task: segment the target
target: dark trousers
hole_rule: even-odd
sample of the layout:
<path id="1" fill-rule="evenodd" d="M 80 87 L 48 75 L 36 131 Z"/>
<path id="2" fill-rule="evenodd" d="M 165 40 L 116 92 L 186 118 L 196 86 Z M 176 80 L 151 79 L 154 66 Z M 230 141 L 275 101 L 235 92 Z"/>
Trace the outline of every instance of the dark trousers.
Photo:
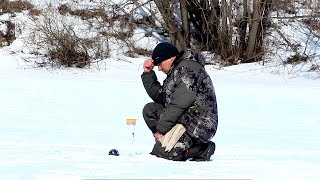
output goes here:
<path id="1" fill-rule="evenodd" d="M 164 109 L 164 106 L 160 104 L 151 102 L 151 103 L 146 104 L 143 110 L 143 117 L 146 123 L 146 124 L 149 128 L 153 134 L 157 132 L 156 127 L 160 118 L 160 116 L 162 113 Z"/>
<path id="2" fill-rule="evenodd" d="M 156 142 L 151 153 L 150 154 L 166 159 L 178 161 L 185 161 L 187 158 L 187 150 L 196 143 L 193 142 L 195 141 L 186 131 L 178 141 L 179 142 L 184 144 L 184 148 L 175 148 L 173 149 L 169 152 L 165 152 L 165 148 L 163 148 L 160 142 Z M 164 107 L 160 104 L 152 102 L 153 103 L 150 103 L 146 104 L 143 110 L 143 116 L 146 123 L 152 133 L 156 133 L 157 132 L 156 128 L 158 121 L 159 123 L 160 116 L 164 109 Z"/>

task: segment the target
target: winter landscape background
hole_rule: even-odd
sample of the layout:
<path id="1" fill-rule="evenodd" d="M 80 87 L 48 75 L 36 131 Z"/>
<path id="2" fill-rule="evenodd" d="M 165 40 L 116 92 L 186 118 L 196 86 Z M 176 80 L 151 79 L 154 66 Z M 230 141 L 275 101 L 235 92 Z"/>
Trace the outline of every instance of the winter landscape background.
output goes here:
<path id="1" fill-rule="evenodd" d="M 117 45 L 113 46 L 110 57 L 100 63 L 98 67 L 82 68 L 55 68 L 49 67 L 39 68 L 25 59 L 30 57 L 22 37 L 27 36 L 22 33 L 10 46 L 0 48 L 0 179 L 35 179 L 39 180 L 64 179 L 106 179 L 113 178 L 202 179 L 319 179 L 318 171 L 320 167 L 320 121 L 319 112 L 320 86 L 319 73 L 303 71 L 306 64 L 294 66 L 275 66 L 271 64 L 263 66 L 259 63 L 252 63 L 220 68 L 215 65 L 205 66 L 214 83 L 218 102 L 219 124 L 217 133 L 213 140 L 218 147 L 210 162 L 175 162 L 157 158 L 149 155 L 154 143 L 153 137 L 145 124 L 141 113 L 145 104 L 151 101 L 144 90 L 140 77 L 143 70 L 142 63 L 148 57 L 142 56 L 131 58 L 124 55 Z M 154 47 L 158 40 L 147 38 L 141 38 L 138 34 L 139 44 L 149 48 Z M 137 118 L 136 126 L 126 125 L 126 118 Z M 107 156 L 110 149 L 118 149 L 121 156 Z M 17 16 L 16 21 L 25 21 L 23 12 Z M 157 72 L 160 82 L 166 76 Z M 314 51 L 319 52 L 320 45 L 316 43 Z M 9 18 L 3 14 L 2 19 Z M 34 1 L 41 5 L 42 1 Z M 135 133 L 134 139 L 131 132 Z"/>

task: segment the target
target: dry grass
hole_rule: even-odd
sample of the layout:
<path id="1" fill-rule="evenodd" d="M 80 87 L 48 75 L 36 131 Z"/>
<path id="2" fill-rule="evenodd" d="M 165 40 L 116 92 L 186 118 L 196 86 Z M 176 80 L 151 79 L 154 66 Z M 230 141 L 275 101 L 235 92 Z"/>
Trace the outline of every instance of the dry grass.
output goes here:
<path id="1" fill-rule="evenodd" d="M 286 61 L 285 60 L 284 64 L 298 64 L 303 62 L 307 62 L 308 58 L 306 55 L 296 54 L 295 55 L 288 57 Z"/>
<path id="2" fill-rule="evenodd" d="M 133 52 L 139 55 L 146 56 L 151 56 L 152 52 L 148 50 L 142 48 L 138 48 L 134 47 L 132 48 L 133 50 Z"/>
<path id="3" fill-rule="evenodd" d="M 320 21 L 316 19 L 306 19 L 302 21 L 304 22 L 303 23 L 309 27 L 309 29 L 313 30 L 314 31 L 319 31 L 320 33 Z"/>
<path id="4" fill-rule="evenodd" d="M 17 0 L 13 1 L 5 0 L 0 0 L 0 15 L 7 13 L 18 13 L 23 11 L 24 10 L 29 10 L 29 14 L 33 16 L 39 16 L 41 13 L 41 11 L 36 9 L 33 4 L 32 5 L 29 1 L 23 0 Z"/>
<path id="5" fill-rule="evenodd" d="M 34 9 L 34 7 L 29 1 L 15 0 L 17 1 L 0 0 L 0 8 L 2 13 L 9 13 L 20 12 L 24 10 L 29 10 Z"/>
<path id="6" fill-rule="evenodd" d="M 63 4 L 64 5 L 59 6 L 58 11 L 61 15 L 65 15 L 69 13 L 71 10 L 67 5 Z"/>
<path id="7" fill-rule="evenodd" d="M 97 18 L 101 17 L 103 19 L 109 19 L 107 14 L 106 13 L 103 9 L 80 9 L 72 10 L 68 5 L 64 4 L 59 6 L 58 10 L 61 15 L 65 15 L 69 14 L 71 15 L 78 16 L 82 19 L 86 19 L 85 20 L 93 18 Z"/>
<path id="8" fill-rule="evenodd" d="M 37 9 L 31 9 L 30 8 L 29 13 L 32 17 L 37 16 L 39 16 L 41 13 L 41 11 Z"/>

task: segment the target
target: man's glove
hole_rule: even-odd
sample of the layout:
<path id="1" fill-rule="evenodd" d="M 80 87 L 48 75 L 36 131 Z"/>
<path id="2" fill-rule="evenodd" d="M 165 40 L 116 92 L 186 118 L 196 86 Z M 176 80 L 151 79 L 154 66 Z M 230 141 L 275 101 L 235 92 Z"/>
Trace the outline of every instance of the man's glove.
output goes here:
<path id="1" fill-rule="evenodd" d="M 173 128 L 162 137 L 159 139 L 160 143 L 161 141 L 162 147 L 165 147 L 165 151 L 168 152 L 170 152 L 174 146 L 175 148 L 178 141 L 186 130 L 181 124 L 176 124 Z"/>

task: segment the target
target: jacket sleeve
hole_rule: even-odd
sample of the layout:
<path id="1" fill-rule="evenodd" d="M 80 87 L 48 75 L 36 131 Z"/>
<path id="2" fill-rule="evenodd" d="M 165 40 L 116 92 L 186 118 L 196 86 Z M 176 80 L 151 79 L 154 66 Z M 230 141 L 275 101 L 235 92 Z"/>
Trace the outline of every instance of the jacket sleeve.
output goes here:
<path id="1" fill-rule="evenodd" d="M 189 91 L 186 82 L 192 82 L 191 78 L 193 77 L 189 76 L 186 76 L 183 81 L 181 78 L 177 79 L 174 83 L 174 89 L 172 94 L 170 103 L 166 106 L 162 114 L 161 114 L 159 122 L 156 128 L 160 133 L 164 134 L 168 132 L 175 125 L 180 117 L 188 108 L 192 106 L 196 99 L 196 94 L 190 90 Z"/>
<path id="2" fill-rule="evenodd" d="M 145 89 L 147 93 L 152 100 L 157 103 L 162 104 L 164 105 L 165 101 L 164 102 L 164 97 L 161 84 L 160 84 L 154 71 L 152 70 L 149 72 L 144 72 L 141 76 L 142 81 Z"/>

